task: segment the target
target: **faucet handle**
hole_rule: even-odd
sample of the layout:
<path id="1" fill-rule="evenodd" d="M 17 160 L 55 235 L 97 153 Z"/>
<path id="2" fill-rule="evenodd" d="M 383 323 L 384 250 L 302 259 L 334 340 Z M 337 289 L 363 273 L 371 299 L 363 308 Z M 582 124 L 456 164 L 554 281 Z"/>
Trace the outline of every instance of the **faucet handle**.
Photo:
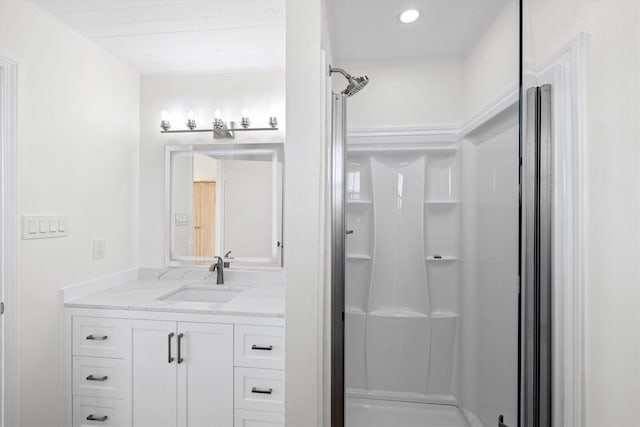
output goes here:
<path id="1" fill-rule="evenodd" d="M 229 257 L 232 251 L 230 250 L 224 255 L 224 259 L 233 259 L 233 257 Z M 224 268 L 229 268 L 230 264 L 228 261 L 225 261 L 224 264 Z"/>

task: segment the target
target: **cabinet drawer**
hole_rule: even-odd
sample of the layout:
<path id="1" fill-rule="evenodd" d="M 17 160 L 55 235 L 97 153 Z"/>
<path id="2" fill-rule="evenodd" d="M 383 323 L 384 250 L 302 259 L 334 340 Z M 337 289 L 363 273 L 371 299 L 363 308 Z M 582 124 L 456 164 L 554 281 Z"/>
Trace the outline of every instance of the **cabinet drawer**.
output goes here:
<path id="1" fill-rule="evenodd" d="M 234 348 L 234 362 L 235 366 L 280 369 L 284 369 L 284 328 L 278 327 L 248 326 L 244 325 L 235 325 Z"/>
<path id="2" fill-rule="evenodd" d="M 125 400 L 95 398 L 91 397 L 73 396 L 73 427 L 91 427 L 100 426 L 131 427 L 131 418 L 128 404 Z"/>
<path id="3" fill-rule="evenodd" d="M 240 410 L 236 409 L 234 412 L 234 427 L 284 427 L 284 414 L 276 412 L 271 412 L 247 410 Z"/>
<path id="4" fill-rule="evenodd" d="M 130 364 L 122 359 L 100 358 L 77 356 L 73 356 L 73 395 L 109 398 L 129 399 L 130 395 L 130 384 L 131 380 L 130 369 Z"/>
<path id="5" fill-rule="evenodd" d="M 88 317 L 73 317 L 73 355 L 99 357 L 122 358 L 130 351 L 130 321 L 125 319 L 96 318 Z"/>
<path id="6" fill-rule="evenodd" d="M 284 372 L 280 370 L 249 368 L 237 367 L 234 370 L 234 406 L 238 409 L 246 409 L 262 411 L 283 412 L 284 408 Z"/>

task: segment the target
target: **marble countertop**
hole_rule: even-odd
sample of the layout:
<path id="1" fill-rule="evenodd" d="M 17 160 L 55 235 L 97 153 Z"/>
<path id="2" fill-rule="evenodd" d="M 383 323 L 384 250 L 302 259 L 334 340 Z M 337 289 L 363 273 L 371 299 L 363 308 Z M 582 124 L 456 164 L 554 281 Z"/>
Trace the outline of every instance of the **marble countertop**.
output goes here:
<path id="1" fill-rule="evenodd" d="M 74 308 L 108 309 L 191 313 L 271 317 L 284 318 L 285 308 L 285 289 L 283 284 L 254 284 L 243 282 L 230 282 L 223 285 L 216 285 L 213 281 L 191 280 L 183 277 L 179 279 L 175 278 L 140 278 L 112 286 L 107 289 L 64 302 L 65 307 Z M 227 302 L 211 302 L 164 300 L 162 299 L 186 286 L 199 289 L 232 290 L 237 290 L 239 294 Z"/>

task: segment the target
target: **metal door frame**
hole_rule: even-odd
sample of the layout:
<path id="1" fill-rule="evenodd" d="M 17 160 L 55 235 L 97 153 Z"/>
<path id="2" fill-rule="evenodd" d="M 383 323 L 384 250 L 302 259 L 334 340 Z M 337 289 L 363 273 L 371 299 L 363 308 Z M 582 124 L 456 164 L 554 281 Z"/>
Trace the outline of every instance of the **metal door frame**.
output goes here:
<path id="1" fill-rule="evenodd" d="M 519 425 L 525 427 L 552 426 L 552 239 L 552 206 L 551 93 L 551 85 L 527 89 L 521 165 L 521 229 L 520 342 L 520 374 Z"/>
<path id="2" fill-rule="evenodd" d="M 346 172 L 346 126 L 347 96 L 342 94 L 332 94 L 332 118 L 331 167 L 331 215 L 332 219 L 331 232 L 331 354 L 331 427 L 344 427 L 344 403 L 345 393 L 344 370 L 344 349 L 345 321 L 344 317 L 345 303 L 345 283 L 346 208 L 345 204 L 346 190 L 345 178 Z"/>

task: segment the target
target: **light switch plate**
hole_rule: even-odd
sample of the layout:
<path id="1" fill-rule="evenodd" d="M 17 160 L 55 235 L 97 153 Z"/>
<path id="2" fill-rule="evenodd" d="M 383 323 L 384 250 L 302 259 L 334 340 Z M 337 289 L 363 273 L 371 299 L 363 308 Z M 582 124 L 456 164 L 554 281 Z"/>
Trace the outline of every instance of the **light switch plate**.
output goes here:
<path id="1" fill-rule="evenodd" d="M 106 244 L 105 240 L 99 239 L 98 240 L 94 240 L 93 253 L 93 259 L 96 260 L 105 258 L 106 254 Z"/>
<path id="2" fill-rule="evenodd" d="M 179 213 L 175 213 L 175 225 L 178 226 L 182 226 L 189 225 L 190 221 L 189 220 L 189 214 L 185 213 L 181 213 L 177 212 Z"/>
<path id="3" fill-rule="evenodd" d="M 64 215 L 22 215 L 22 237 L 24 240 L 33 239 L 38 239 L 64 237 L 68 235 L 68 216 Z"/>

